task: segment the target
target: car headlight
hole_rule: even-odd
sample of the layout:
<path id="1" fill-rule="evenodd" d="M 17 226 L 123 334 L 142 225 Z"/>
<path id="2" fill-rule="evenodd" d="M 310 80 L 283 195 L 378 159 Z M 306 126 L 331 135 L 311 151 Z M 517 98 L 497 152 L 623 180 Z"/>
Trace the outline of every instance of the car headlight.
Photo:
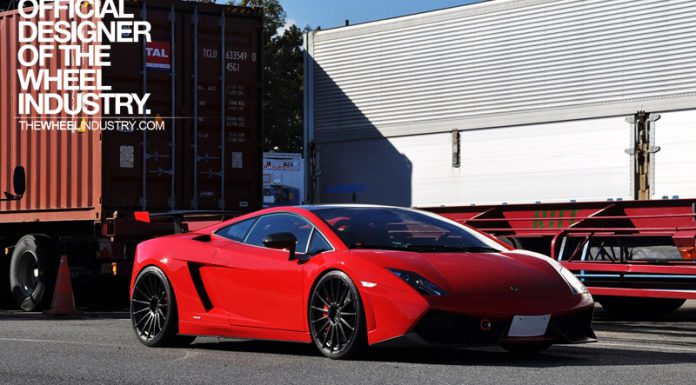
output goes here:
<path id="1" fill-rule="evenodd" d="M 414 272 L 406 271 L 391 268 L 387 270 L 389 270 L 408 284 L 420 293 L 424 295 L 439 296 L 446 295 L 447 293 L 436 285 L 420 275 Z"/>
<path id="2" fill-rule="evenodd" d="M 567 269 L 561 266 L 559 272 L 570 288 L 572 293 L 576 295 L 585 293 L 589 293 L 588 289 L 585 286 L 574 274 Z"/>

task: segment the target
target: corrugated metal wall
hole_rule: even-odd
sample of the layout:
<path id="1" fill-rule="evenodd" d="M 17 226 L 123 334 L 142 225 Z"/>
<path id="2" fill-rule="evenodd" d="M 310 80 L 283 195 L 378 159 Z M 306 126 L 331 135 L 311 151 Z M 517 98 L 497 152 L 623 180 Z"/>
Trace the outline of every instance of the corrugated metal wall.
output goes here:
<path id="1" fill-rule="evenodd" d="M 696 3 L 692 0 L 561 0 L 501 0 L 319 32 L 310 35 L 308 49 L 314 64 L 308 84 L 312 102 L 310 110 L 314 139 L 320 142 L 360 137 L 392 136 L 511 125 L 608 116 L 630 115 L 639 109 L 654 111 L 694 107 L 696 102 Z"/>

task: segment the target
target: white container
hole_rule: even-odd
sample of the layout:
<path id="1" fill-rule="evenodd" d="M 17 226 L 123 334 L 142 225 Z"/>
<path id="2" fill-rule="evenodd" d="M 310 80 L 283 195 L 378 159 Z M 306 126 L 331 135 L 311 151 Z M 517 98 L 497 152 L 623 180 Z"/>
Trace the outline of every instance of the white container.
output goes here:
<path id="1" fill-rule="evenodd" d="M 264 207 L 287 205 L 297 205 L 305 202 L 305 198 L 304 194 L 305 188 L 305 168 L 302 154 L 292 153 L 287 153 L 265 152 L 263 156 L 263 171 Z"/>

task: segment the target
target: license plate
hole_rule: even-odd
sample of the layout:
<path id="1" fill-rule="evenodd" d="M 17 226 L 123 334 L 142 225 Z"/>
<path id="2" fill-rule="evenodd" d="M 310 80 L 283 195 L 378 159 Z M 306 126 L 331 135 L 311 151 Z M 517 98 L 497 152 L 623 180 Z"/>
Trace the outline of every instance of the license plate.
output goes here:
<path id="1" fill-rule="evenodd" d="M 550 315 L 540 315 L 538 316 L 514 316 L 508 333 L 508 337 L 532 337 L 545 335 L 548 324 L 550 319 Z"/>

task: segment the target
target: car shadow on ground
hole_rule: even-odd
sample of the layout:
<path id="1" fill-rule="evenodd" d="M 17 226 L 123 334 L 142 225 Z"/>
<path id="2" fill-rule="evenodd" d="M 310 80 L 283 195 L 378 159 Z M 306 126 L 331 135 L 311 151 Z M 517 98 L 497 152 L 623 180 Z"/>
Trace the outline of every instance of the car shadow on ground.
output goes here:
<path id="1" fill-rule="evenodd" d="M 520 355 L 507 352 L 497 347 L 456 348 L 371 348 L 353 362 L 371 362 L 443 365 L 483 366 L 508 366 L 537 368 L 571 366 L 625 366 L 664 365 L 696 362 L 696 353 L 674 351 L 668 352 L 621 347 L 593 346 L 590 344 L 581 346 L 557 345 L 542 353 L 527 355 Z M 250 353 L 291 355 L 295 356 L 323 358 L 313 345 L 263 341 L 232 341 L 222 339 L 218 342 L 196 342 L 189 348 L 196 349 Z"/>

